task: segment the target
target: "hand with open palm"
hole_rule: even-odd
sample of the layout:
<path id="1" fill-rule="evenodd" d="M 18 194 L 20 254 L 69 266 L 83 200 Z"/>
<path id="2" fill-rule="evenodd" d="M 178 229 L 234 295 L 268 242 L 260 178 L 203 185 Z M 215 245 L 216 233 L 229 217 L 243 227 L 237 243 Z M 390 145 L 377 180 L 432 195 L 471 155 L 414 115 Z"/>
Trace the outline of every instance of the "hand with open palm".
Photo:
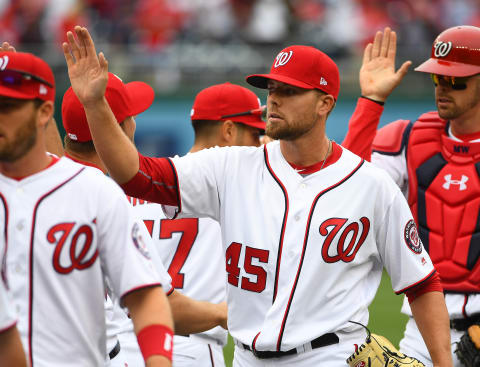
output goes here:
<path id="1" fill-rule="evenodd" d="M 360 84 L 362 96 L 370 98 L 374 100 L 384 102 L 390 94 L 399 84 L 408 71 L 411 61 L 404 62 L 400 68 L 395 72 L 396 41 L 397 42 L 396 33 L 386 26 L 383 32 L 379 31 L 376 34 L 373 43 L 369 43 L 366 47 L 364 53 L 363 60 L 359 75 Z"/>
<path id="2" fill-rule="evenodd" d="M 85 27 L 76 26 L 74 30 L 75 35 L 71 32 L 67 32 L 67 42 L 63 43 L 63 48 L 64 54 L 67 64 L 70 81 L 73 89 L 82 104 L 87 107 L 103 100 L 108 80 L 108 63 L 102 51 L 97 55 L 94 43 L 88 31 Z"/>

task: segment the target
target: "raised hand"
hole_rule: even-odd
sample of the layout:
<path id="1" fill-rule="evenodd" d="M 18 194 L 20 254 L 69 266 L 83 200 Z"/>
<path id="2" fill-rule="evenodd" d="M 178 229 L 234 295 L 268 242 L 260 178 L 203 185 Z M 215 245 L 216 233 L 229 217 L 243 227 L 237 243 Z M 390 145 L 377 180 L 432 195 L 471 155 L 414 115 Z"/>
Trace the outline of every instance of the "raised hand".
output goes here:
<path id="1" fill-rule="evenodd" d="M 364 52 L 363 60 L 359 75 L 360 85 L 362 96 L 383 102 L 398 85 L 406 74 L 412 61 L 405 61 L 400 68 L 395 72 L 396 40 L 397 42 L 396 33 L 387 26 L 383 32 L 379 31 L 375 34 L 374 42 L 367 45 Z"/>
<path id="2" fill-rule="evenodd" d="M 67 63 L 69 76 L 72 87 L 80 101 L 85 107 L 100 101 L 104 98 L 105 91 L 108 80 L 108 63 L 101 51 L 97 56 L 94 43 L 88 31 L 85 27 L 76 26 L 74 30 L 76 38 L 72 32 L 67 32 L 67 42 L 62 45 L 65 58 Z"/>
<path id="3" fill-rule="evenodd" d="M 7 42 L 3 42 L 1 46 L 0 51 L 5 51 L 16 52 L 16 49 Z"/>

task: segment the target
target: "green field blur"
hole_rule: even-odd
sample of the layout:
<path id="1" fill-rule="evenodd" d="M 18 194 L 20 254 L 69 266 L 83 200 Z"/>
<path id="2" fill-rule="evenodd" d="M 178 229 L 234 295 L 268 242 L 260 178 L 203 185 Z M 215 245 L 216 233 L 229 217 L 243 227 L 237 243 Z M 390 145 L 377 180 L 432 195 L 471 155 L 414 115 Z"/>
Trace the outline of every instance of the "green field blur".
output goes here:
<path id="1" fill-rule="evenodd" d="M 398 296 L 393 292 L 388 274 L 384 271 L 379 289 L 375 298 L 370 307 L 370 321 L 368 326 L 372 332 L 385 336 L 397 347 L 403 333 L 407 320 L 407 316 L 400 313 L 403 296 Z M 231 367 L 233 358 L 233 343 L 230 337 L 229 342 L 224 349 L 225 362 L 227 367 Z"/>

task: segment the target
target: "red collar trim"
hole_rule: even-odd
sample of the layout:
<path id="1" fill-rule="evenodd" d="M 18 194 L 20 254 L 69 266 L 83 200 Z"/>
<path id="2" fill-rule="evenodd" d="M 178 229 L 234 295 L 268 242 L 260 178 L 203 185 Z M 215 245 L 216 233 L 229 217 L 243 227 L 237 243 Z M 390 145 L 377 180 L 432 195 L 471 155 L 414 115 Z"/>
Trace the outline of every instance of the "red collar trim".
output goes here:
<path id="1" fill-rule="evenodd" d="M 52 166 L 59 161 L 60 158 L 54 155 L 50 155 L 51 159 L 51 161 L 45 168 L 40 171 L 38 172 L 40 172 L 47 169 Z M 12 179 L 19 181 L 29 176 L 23 176 L 21 177 L 9 177 Z M 37 171 L 36 173 L 38 173 Z"/>
<path id="2" fill-rule="evenodd" d="M 453 135 L 457 138 L 462 140 L 463 141 L 468 142 L 474 140 L 480 139 L 480 132 L 477 132 L 475 133 L 463 135 Z"/>
<path id="3" fill-rule="evenodd" d="M 65 151 L 65 156 L 72 160 L 85 166 L 88 166 L 93 167 L 98 169 L 104 173 L 105 173 L 100 167 L 92 163 L 80 160 L 77 159 L 73 157 L 67 153 Z"/>
<path id="4" fill-rule="evenodd" d="M 310 174 L 314 173 L 318 171 L 322 168 L 323 160 L 312 165 L 306 167 L 297 165 L 289 162 L 290 166 L 296 170 L 299 174 L 303 175 Z M 342 148 L 332 140 L 332 153 L 327 159 L 323 167 L 324 168 L 337 162 L 342 154 Z"/>

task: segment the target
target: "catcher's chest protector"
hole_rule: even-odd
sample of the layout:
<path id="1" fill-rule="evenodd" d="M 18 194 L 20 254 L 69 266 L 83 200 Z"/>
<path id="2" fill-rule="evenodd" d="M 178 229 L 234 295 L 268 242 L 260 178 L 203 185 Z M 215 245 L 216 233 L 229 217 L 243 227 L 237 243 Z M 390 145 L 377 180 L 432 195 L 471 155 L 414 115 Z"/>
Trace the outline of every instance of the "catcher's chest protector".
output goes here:
<path id="1" fill-rule="evenodd" d="M 457 142 L 449 138 L 446 131 L 446 122 L 440 119 L 435 111 L 421 116 L 413 125 L 408 141 L 407 152 L 407 166 L 409 178 L 409 194 L 408 201 L 419 228 L 419 234 L 424 245 L 441 276 L 445 291 L 480 292 L 480 220 L 480 143 Z"/>

